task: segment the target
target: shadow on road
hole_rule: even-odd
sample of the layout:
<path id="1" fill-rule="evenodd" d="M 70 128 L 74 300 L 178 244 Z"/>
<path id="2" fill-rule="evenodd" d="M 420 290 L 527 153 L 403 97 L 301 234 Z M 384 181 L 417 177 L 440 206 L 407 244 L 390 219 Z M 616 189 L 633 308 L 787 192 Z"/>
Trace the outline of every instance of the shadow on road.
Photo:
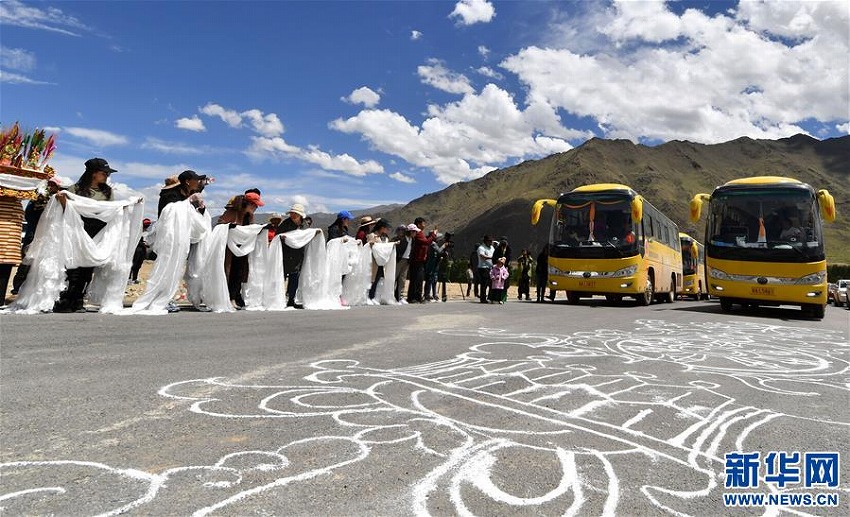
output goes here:
<path id="1" fill-rule="evenodd" d="M 798 308 L 786 307 L 770 307 L 760 306 L 756 307 L 750 306 L 746 307 L 742 307 L 738 305 L 733 306 L 732 312 L 726 313 L 722 311 L 718 302 L 714 301 L 709 301 L 697 305 L 674 307 L 673 310 L 709 314 L 718 314 L 726 316 L 742 316 L 759 318 L 764 319 L 777 319 L 785 321 L 820 321 L 808 315 Z"/>

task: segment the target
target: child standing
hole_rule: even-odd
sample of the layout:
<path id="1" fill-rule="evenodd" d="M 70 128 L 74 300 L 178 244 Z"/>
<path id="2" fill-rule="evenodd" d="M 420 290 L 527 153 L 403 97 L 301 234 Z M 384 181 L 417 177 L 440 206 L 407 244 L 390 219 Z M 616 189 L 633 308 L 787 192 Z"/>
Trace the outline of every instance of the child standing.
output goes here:
<path id="1" fill-rule="evenodd" d="M 490 272 L 491 285 L 490 296 L 490 303 L 497 302 L 503 305 L 503 293 L 506 281 L 509 275 L 506 265 L 506 257 L 502 256 L 497 260 Z"/>

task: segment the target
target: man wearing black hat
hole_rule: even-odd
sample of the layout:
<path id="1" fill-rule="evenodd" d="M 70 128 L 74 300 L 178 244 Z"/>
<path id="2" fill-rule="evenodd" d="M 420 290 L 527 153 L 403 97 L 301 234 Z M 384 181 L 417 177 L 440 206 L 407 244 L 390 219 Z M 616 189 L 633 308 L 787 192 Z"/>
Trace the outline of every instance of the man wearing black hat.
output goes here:
<path id="1" fill-rule="evenodd" d="M 113 201 L 112 187 L 106 182 L 111 174 L 118 171 L 111 168 L 106 160 L 102 158 L 92 158 L 85 162 L 86 170 L 75 184 L 71 185 L 67 190 L 77 195 L 99 201 Z M 54 312 L 85 312 L 83 301 L 87 287 L 92 278 L 94 269 L 92 266 L 66 270 L 68 285 L 68 289 L 62 292 L 53 309 Z M 98 219 L 87 217 L 82 217 L 84 230 L 92 239 L 106 226 L 105 222 Z M 66 204 L 66 197 L 64 192 L 56 193 L 56 199 L 64 208 Z"/>
<path id="2" fill-rule="evenodd" d="M 183 201 L 196 193 L 202 192 L 207 183 L 207 176 L 199 174 L 192 170 L 184 170 L 178 177 L 178 183 L 166 187 L 161 189 L 158 207 L 158 216 L 166 206 L 170 203 Z M 194 204 L 202 214 L 204 209 L 202 201 L 199 200 Z"/>

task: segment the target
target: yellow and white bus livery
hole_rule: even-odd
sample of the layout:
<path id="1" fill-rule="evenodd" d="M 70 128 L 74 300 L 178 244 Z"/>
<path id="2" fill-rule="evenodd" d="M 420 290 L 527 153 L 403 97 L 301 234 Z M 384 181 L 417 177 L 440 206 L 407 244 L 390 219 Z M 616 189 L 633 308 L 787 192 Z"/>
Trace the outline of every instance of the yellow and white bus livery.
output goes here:
<path id="1" fill-rule="evenodd" d="M 568 301 L 573 304 L 587 296 L 604 295 L 609 302 L 620 302 L 624 296 L 634 297 L 642 305 L 649 305 L 653 300 L 673 302 L 682 285 L 682 261 L 678 226 L 628 186 L 619 184 L 593 184 L 579 187 L 555 199 L 542 199 L 535 202 L 532 211 L 532 224 L 538 224 L 543 206 L 554 206 L 548 248 L 548 288 L 553 291 L 566 290 Z"/>
<path id="2" fill-rule="evenodd" d="M 765 176 L 734 180 L 716 188 L 712 194 L 697 194 L 690 203 L 691 221 L 698 222 L 704 203 L 708 203 L 706 227 L 706 274 L 710 295 L 719 297 L 722 310 L 728 312 L 736 304 L 747 306 L 792 304 L 800 306 L 807 314 L 816 318 L 823 318 L 827 299 L 827 277 L 822 221 L 832 222 L 836 216 L 834 198 L 825 190 L 815 191 L 812 187 L 795 179 L 773 176 Z"/>

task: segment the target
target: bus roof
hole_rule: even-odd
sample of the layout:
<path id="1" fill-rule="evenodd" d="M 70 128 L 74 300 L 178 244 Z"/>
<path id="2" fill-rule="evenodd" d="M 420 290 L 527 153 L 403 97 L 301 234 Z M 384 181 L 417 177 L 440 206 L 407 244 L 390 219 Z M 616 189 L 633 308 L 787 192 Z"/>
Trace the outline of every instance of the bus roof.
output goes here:
<path id="1" fill-rule="evenodd" d="M 792 178 L 777 176 L 756 176 L 758 177 L 741 178 L 727 182 L 725 185 L 761 185 L 784 184 L 794 184 L 803 185 L 801 181 Z"/>
<path id="2" fill-rule="evenodd" d="M 814 193 L 814 189 L 809 185 L 796 179 L 792 178 L 777 176 L 755 176 L 757 177 L 741 178 L 730 181 L 716 188 L 714 193 L 743 189 L 756 188 L 754 189 L 765 188 L 780 188 L 801 189 Z"/>
<path id="3" fill-rule="evenodd" d="M 627 186 L 622 184 L 608 183 L 601 183 L 599 184 L 593 184 L 585 185 L 575 188 L 570 192 L 598 192 L 614 190 L 620 190 L 627 191 L 631 196 L 636 194 L 634 190 Z"/>

